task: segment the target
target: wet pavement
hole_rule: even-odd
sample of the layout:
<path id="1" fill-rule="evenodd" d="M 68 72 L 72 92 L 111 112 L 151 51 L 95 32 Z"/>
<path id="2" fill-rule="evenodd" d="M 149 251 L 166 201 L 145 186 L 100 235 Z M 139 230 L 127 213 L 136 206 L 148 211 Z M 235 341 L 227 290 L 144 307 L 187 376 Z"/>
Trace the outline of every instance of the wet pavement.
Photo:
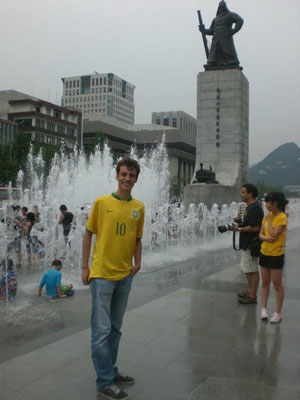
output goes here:
<path id="1" fill-rule="evenodd" d="M 200 256 L 184 262 L 140 273 L 135 279 L 124 324 L 119 356 L 119 369 L 135 377 L 136 385 L 126 389 L 132 400 L 278 400 L 300 400 L 300 271 L 299 267 L 300 245 L 300 229 L 288 232 L 287 253 L 284 278 L 285 292 L 282 323 L 276 326 L 260 321 L 260 305 L 239 305 L 236 300 L 236 291 L 245 287 L 245 280 L 239 269 L 239 254 L 230 249 L 202 251 Z M 55 398 L 70 400 L 96 399 L 95 386 L 95 375 L 90 358 L 90 342 L 89 319 L 90 298 L 87 290 L 83 290 L 70 299 L 53 302 L 50 307 L 34 303 L 29 311 L 35 316 L 44 310 L 49 313 L 49 320 L 40 322 L 35 317 L 13 330 L 1 325 L 0 354 L 0 400 L 49 400 Z M 272 288 L 268 308 L 269 314 L 273 314 L 275 303 L 274 292 Z"/>

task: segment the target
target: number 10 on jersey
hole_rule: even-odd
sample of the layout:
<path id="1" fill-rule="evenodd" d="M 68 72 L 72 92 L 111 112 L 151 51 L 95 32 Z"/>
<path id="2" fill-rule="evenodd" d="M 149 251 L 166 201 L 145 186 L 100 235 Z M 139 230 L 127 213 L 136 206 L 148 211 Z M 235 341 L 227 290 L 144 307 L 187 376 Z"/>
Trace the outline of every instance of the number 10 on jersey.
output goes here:
<path id="1" fill-rule="evenodd" d="M 124 236 L 126 233 L 126 224 L 124 223 L 119 223 L 119 221 L 116 225 L 116 235 Z"/>

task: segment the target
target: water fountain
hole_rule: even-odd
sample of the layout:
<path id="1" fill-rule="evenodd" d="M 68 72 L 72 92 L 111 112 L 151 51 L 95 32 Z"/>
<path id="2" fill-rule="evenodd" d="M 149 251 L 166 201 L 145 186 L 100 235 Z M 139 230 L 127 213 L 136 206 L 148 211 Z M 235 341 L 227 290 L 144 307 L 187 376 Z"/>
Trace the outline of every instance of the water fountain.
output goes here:
<path id="1" fill-rule="evenodd" d="M 48 268 L 53 258 L 62 258 L 64 266 L 63 273 L 64 280 L 73 282 L 75 289 L 83 289 L 80 278 L 82 236 L 85 230 L 85 221 L 95 198 L 101 195 L 113 192 L 116 188 L 114 161 L 109 148 L 105 145 L 103 150 L 97 149 L 88 161 L 83 153 L 74 152 L 71 156 L 61 153 L 55 156 L 48 178 L 42 174 L 44 163 L 41 153 L 35 158 L 32 153 L 29 154 L 26 171 L 18 174 L 18 185 L 21 189 L 19 204 L 27 206 L 30 212 L 37 205 L 40 215 L 40 222 L 34 225 L 31 234 L 36 236 L 45 244 L 45 255 L 36 269 L 27 264 L 25 245 L 22 240 L 22 266 L 19 276 L 22 286 L 21 291 L 29 299 L 36 290 L 42 271 Z M 146 214 L 143 243 L 144 247 L 143 266 L 144 270 L 156 268 L 193 257 L 205 249 L 227 247 L 231 246 L 231 232 L 220 236 L 216 226 L 230 223 L 237 214 L 237 204 L 219 206 L 215 204 L 209 210 L 203 202 L 198 205 L 190 204 L 186 210 L 181 203 L 170 204 L 168 189 L 168 158 L 164 143 L 160 143 L 150 152 L 138 157 L 134 147 L 131 151 L 131 156 L 139 160 L 141 167 L 141 173 L 132 195 L 146 204 Z M 65 248 L 61 227 L 57 225 L 60 204 L 66 204 L 68 208 L 75 216 L 76 224 L 70 235 L 71 246 Z M 8 245 L 16 235 L 12 224 L 1 223 L 0 228 L 0 255 L 1 261 L 5 256 Z M 300 219 L 300 208 L 298 203 L 290 203 L 290 220 L 294 226 L 298 226 Z M 8 220 L 13 217 L 11 205 L 17 201 L 11 199 L 1 207 L 1 219 Z"/>

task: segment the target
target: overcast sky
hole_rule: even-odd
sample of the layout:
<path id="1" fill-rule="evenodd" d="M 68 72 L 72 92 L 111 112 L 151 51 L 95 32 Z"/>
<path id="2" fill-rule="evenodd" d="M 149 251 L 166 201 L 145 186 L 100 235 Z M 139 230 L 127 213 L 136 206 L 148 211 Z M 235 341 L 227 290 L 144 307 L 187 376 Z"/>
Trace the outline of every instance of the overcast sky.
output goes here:
<path id="1" fill-rule="evenodd" d="M 208 27 L 216 13 L 218 0 L 78 0 L 2 0 L 0 19 L 0 45 L 1 51 L 0 90 L 15 89 L 59 104 L 62 93 L 61 77 L 89 74 L 95 72 L 112 72 L 135 85 L 136 123 L 151 123 L 151 111 L 182 110 L 196 117 L 196 81 L 198 72 L 202 71 L 205 58 L 201 35 L 198 30 L 197 9 L 201 9 L 204 23 Z M 291 141 L 300 145 L 299 126 L 300 104 L 300 0 L 227 0 L 228 8 L 244 17 L 244 27 L 235 37 L 235 44 L 243 70 L 250 83 L 250 163 L 258 162 L 279 145 Z"/>

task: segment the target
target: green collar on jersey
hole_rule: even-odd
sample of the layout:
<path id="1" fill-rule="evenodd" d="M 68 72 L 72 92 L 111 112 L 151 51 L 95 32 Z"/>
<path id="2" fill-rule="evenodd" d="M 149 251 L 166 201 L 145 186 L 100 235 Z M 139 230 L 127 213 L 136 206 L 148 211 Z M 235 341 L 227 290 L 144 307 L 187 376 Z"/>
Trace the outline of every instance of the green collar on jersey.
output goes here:
<path id="1" fill-rule="evenodd" d="M 112 196 L 118 200 L 122 201 L 122 200 L 117 194 L 113 192 L 114 193 L 111 193 Z M 130 197 L 127 199 L 128 202 L 132 200 L 133 199 L 132 196 L 128 196 Z"/>

